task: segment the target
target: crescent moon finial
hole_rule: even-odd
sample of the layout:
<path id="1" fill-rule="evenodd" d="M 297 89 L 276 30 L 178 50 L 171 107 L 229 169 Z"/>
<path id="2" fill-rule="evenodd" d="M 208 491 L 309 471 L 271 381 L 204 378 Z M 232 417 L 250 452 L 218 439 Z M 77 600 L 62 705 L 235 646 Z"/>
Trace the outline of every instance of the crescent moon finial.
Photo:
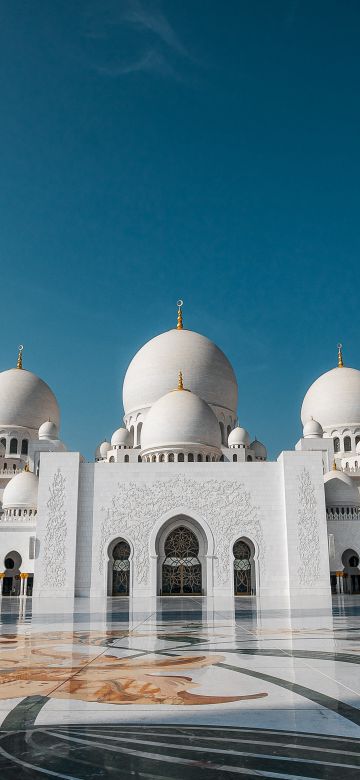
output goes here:
<path id="1" fill-rule="evenodd" d="M 21 343 L 18 348 L 18 353 L 17 364 L 16 368 L 21 369 L 23 368 L 22 361 L 22 354 L 24 347 Z"/>
<path id="2" fill-rule="evenodd" d="M 177 322 L 177 329 L 183 329 L 182 309 L 183 304 L 183 300 L 181 299 L 180 298 L 177 302 L 178 311 Z"/>
<path id="3" fill-rule="evenodd" d="M 343 367 L 344 365 L 343 361 L 342 348 L 343 345 L 340 343 L 339 342 L 337 346 L 338 348 L 338 367 Z"/>

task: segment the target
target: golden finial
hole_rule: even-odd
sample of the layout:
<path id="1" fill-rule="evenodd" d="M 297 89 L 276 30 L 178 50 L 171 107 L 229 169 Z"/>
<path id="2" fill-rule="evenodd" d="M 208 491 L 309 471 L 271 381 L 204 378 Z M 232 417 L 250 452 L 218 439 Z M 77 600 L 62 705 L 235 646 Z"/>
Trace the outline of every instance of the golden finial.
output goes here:
<path id="1" fill-rule="evenodd" d="M 183 382 L 183 378 L 182 371 L 179 371 L 178 380 L 178 385 L 177 389 L 180 390 L 184 390 Z"/>
<path id="2" fill-rule="evenodd" d="M 24 348 L 22 344 L 20 345 L 19 346 L 18 351 L 17 366 L 15 366 L 19 369 L 21 369 L 23 368 L 22 361 L 22 353 Z"/>
<path id="3" fill-rule="evenodd" d="M 30 470 L 29 465 L 27 462 L 24 467 L 24 471 L 27 472 L 31 471 Z"/>
<path id="4" fill-rule="evenodd" d="M 179 299 L 177 302 L 178 309 L 177 320 L 177 329 L 183 329 L 182 309 L 183 304 L 183 300 Z"/>
<path id="5" fill-rule="evenodd" d="M 342 367 L 344 366 L 343 361 L 342 348 L 342 344 L 340 343 L 338 343 L 338 367 Z"/>
<path id="6" fill-rule="evenodd" d="M 333 463 L 332 470 L 336 471 L 337 469 L 337 467 L 335 459 L 334 459 Z"/>

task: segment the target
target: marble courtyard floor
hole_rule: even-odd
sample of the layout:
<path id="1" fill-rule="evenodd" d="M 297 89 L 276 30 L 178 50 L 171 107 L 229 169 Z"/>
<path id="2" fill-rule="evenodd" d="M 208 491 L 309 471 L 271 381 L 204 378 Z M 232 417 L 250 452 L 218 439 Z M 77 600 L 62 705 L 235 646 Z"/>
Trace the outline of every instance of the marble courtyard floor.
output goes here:
<path id="1" fill-rule="evenodd" d="M 94 778 L 207 779 L 236 777 L 360 779 L 360 596 L 340 596 L 333 599 L 332 610 L 320 606 L 295 609 L 291 614 L 285 609 L 258 609 L 255 598 L 237 598 L 235 612 L 214 608 L 210 600 L 195 597 L 158 599 L 154 602 L 135 604 L 120 598 L 101 603 L 84 599 L 57 601 L 5 598 L 1 599 L 0 778 L 60 778 L 90 780 Z"/>

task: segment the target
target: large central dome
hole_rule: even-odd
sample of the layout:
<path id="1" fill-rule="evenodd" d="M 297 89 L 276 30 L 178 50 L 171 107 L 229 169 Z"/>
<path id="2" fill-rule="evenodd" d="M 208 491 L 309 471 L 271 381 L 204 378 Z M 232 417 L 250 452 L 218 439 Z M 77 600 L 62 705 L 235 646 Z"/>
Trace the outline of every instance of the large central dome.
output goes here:
<path id="1" fill-rule="evenodd" d="M 154 338 L 142 347 L 132 360 L 126 374 L 123 387 L 123 399 L 125 415 L 129 415 L 148 408 L 155 402 L 174 388 L 174 382 L 179 370 L 183 370 L 186 381 L 186 387 L 213 407 L 221 408 L 235 416 L 237 408 L 237 382 L 232 366 L 222 351 L 210 340 L 201 334 L 185 329 L 172 329 Z"/>

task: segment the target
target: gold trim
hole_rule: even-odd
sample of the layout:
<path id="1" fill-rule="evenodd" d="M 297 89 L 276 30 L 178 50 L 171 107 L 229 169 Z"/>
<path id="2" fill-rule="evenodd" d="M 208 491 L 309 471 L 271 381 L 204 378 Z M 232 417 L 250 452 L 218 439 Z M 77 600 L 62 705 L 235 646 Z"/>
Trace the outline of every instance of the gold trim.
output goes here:
<path id="1" fill-rule="evenodd" d="M 339 368 L 344 367 L 342 351 L 342 344 L 340 343 L 336 346 L 338 346 L 338 366 Z"/>
<path id="2" fill-rule="evenodd" d="M 24 348 L 22 344 L 20 344 L 18 348 L 18 353 L 17 364 L 16 368 L 18 369 L 22 369 L 23 368 L 22 357 L 22 353 Z"/>

